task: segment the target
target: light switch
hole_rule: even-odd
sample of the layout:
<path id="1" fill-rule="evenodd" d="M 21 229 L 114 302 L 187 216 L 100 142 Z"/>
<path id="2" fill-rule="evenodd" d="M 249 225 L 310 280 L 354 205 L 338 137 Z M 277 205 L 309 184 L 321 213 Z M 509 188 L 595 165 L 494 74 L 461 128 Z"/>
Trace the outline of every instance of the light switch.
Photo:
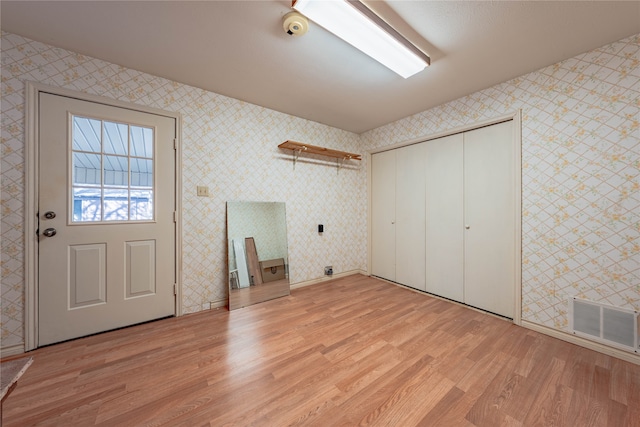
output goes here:
<path id="1" fill-rule="evenodd" d="M 197 196 L 204 197 L 209 197 L 209 191 L 208 186 L 197 186 Z"/>

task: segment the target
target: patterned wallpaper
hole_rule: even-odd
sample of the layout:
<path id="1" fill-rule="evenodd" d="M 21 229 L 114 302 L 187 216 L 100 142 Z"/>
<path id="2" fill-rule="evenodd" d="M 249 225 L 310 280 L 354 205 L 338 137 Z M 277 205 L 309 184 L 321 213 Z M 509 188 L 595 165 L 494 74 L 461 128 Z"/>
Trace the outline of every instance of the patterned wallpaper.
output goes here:
<path id="1" fill-rule="evenodd" d="M 276 145 L 288 139 L 359 153 L 363 151 L 358 135 L 174 82 L 3 32 L 2 36 L 1 105 L 2 186 L 1 205 L 1 347 L 6 348 L 24 343 L 24 168 L 25 122 L 24 81 L 32 81 L 181 113 L 183 118 L 182 140 L 183 160 L 183 312 L 200 311 L 203 303 L 227 299 L 225 202 L 231 200 L 278 201 L 286 203 L 291 282 L 296 283 L 324 276 L 324 265 L 333 265 L 335 272 L 366 269 L 366 167 L 365 162 L 356 162 L 337 171 L 335 163 L 321 157 L 301 159 L 294 168 L 290 153 L 279 150 Z M 209 185 L 210 198 L 196 197 L 196 185 Z M 324 223 L 327 231 L 320 237 L 316 230 L 317 223 Z"/>
<path id="2" fill-rule="evenodd" d="M 23 343 L 24 272 L 24 81 L 29 80 L 182 113 L 183 117 L 183 308 L 186 313 L 201 310 L 202 303 L 226 298 L 225 201 L 230 200 L 286 201 L 290 271 L 293 284 L 322 276 L 324 265 L 333 264 L 335 272 L 366 268 L 367 192 L 365 161 L 337 170 L 333 164 L 317 156 L 299 161 L 294 168 L 289 155 L 275 147 L 286 138 L 361 153 L 366 150 L 405 141 L 489 119 L 522 109 L 523 235 L 523 319 L 560 330 L 567 330 L 567 297 L 571 295 L 616 306 L 640 310 L 640 35 L 634 36 L 371 131 L 360 136 L 36 42 L 12 34 L 2 33 L 1 132 L 2 154 L 1 285 L 2 311 L 2 348 Z M 196 185 L 209 185 L 211 198 L 195 197 Z M 321 237 L 315 228 L 322 222 L 326 230 Z"/>
<path id="3" fill-rule="evenodd" d="M 572 296 L 624 308 L 640 310 L 640 35 L 636 35 L 454 101 L 362 134 L 362 139 L 368 149 L 410 140 L 504 115 L 522 108 L 522 232 L 523 236 L 522 319 L 566 332 L 568 325 L 568 298 Z"/>

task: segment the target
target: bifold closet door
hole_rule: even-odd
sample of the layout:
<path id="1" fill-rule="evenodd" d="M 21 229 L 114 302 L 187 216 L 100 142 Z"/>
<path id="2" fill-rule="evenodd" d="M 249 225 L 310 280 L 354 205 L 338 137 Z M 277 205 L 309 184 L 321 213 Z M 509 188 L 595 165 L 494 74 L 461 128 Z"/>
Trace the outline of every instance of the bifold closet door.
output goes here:
<path id="1" fill-rule="evenodd" d="M 371 195 L 372 199 L 371 224 L 372 231 L 371 242 L 371 274 L 395 282 L 396 258 L 395 218 L 396 182 L 396 150 L 392 150 L 371 155 Z"/>
<path id="2" fill-rule="evenodd" d="M 511 318 L 514 317 L 515 261 L 520 251 L 516 244 L 515 213 L 516 209 L 513 120 L 478 129 L 372 155 L 371 270 L 373 275 Z"/>
<path id="3" fill-rule="evenodd" d="M 395 202 L 396 234 L 395 246 L 396 250 L 396 281 L 416 289 L 425 291 L 425 153 L 425 144 L 417 144 L 396 149 L 396 198 Z"/>
<path id="4" fill-rule="evenodd" d="M 464 303 L 464 239 L 463 216 L 464 211 L 463 134 L 457 134 L 425 142 L 426 176 L 426 291 L 441 296 Z"/>
<path id="5" fill-rule="evenodd" d="M 514 267 L 517 250 L 515 243 L 515 217 L 513 149 L 513 122 L 509 121 L 464 133 L 465 240 L 464 270 L 465 290 L 465 303 L 488 311 L 512 318 L 514 314 Z"/>

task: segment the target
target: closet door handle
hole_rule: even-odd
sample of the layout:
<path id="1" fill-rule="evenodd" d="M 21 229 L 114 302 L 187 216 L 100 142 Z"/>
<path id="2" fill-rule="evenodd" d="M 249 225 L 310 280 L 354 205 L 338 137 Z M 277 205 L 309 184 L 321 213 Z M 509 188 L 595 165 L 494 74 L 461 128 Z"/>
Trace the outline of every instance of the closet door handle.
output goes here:
<path id="1" fill-rule="evenodd" d="M 465 229 L 470 229 L 470 225 L 466 224 L 468 225 L 465 225 Z"/>

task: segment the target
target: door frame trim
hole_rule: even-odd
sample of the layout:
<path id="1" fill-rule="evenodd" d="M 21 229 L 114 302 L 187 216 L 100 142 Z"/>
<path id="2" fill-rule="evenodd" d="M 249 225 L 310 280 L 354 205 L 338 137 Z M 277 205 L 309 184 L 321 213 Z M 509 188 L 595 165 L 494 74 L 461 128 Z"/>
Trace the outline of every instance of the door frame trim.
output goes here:
<path id="1" fill-rule="evenodd" d="M 175 152 L 175 208 L 176 212 L 175 231 L 175 273 L 176 277 L 175 316 L 182 316 L 182 274 L 182 156 L 181 142 L 182 128 L 182 115 L 178 112 L 172 112 L 100 96 L 48 85 L 37 82 L 26 81 L 25 86 L 25 187 L 26 191 L 24 216 L 25 226 L 25 303 L 24 350 L 29 351 L 38 348 L 38 266 L 39 262 L 38 251 L 38 239 L 36 235 L 38 224 L 36 216 L 38 204 L 39 142 L 39 93 L 46 93 L 121 108 L 168 117 L 175 120 L 176 147 Z"/>
<path id="2" fill-rule="evenodd" d="M 514 256 L 514 311 L 513 324 L 522 325 L 522 203 L 522 109 L 510 113 L 486 120 L 465 125 L 441 132 L 424 136 L 369 150 L 366 154 L 368 193 L 367 244 L 368 251 L 367 274 L 371 277 L 372 261 L 372 225 L 371 221 L 372 203 L 371 178 L 372 180 L 371 157 L 374 154 L 424 142 L 497 124 L 508 121 L 513 121 L 513 136 L 512 140 L 513 148 L 514 187 L 515 245 L 517 252 Z"/>

